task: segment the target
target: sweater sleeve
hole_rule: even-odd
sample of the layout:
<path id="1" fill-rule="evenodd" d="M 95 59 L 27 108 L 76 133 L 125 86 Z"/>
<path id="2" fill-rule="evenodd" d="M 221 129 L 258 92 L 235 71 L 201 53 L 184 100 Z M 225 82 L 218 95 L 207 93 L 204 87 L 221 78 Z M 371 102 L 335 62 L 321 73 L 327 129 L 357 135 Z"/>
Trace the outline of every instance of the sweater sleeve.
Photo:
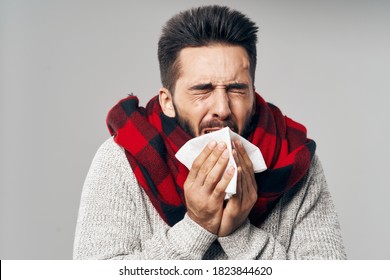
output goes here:
<path id="1" fill-rule="evenodd" d="M 172 228 L 167 225 L 154 213 L 150 202 L 145 201 L 146 197 L 141 195 L 142 191 L 129 165 L 122 149 L 110 137 L 99 149 L 94 158 L 84 184 L 82 192 L 75 236 L 73 255 L 73 259 L 201 259 L 206 251 L 217 237 L 202 228 L 186 216 Z"/>
<path id="2" fill-rule="evenodd" d="M 329 192 L 321 164 L 317 157 L 315 157 L 311 168 L 305 181 L 299 189 L 291 191 L 285 194 L 274 210 L 279 214 L 270 216 L 267 220 L 265 226 L 261 228 L 257 228 L 252 225 L 248 221 L 233 233 L 229 236 L 217 239 L 230 259 L 345 259 L 346 255 L 342 240 L 340 228 L 334 205 Z M 268 228 L 267 223 L 273 225 Z M 276 229 L 272 231 L 272 227 Z"/>

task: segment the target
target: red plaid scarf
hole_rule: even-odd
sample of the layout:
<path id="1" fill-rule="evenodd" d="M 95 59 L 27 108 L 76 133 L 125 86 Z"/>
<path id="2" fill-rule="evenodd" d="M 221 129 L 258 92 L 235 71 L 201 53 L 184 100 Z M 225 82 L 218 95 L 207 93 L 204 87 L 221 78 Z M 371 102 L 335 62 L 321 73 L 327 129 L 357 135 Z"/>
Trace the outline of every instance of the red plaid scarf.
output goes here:
<path id="1" fill-rule="evenodd" d="M 184 202 L 183 186 L 188 174 L 189 170 L 175 158 L 175 154 L 191 137 L 179 126 L 174 118 L 167 117 L 162 111 L 157 96 L 151 99 L 145 108 L 138 106 L 138 97 L 130 96 L 120 101 L 109 111 L 107 118 L 108 128 L 116 143 L 123 147 L 128 160 L 137 180 L 164 221 L 171 226 L 183 219 L 186 209 Z M 309 168 L 315 151 L 315 142 L 306 137 L 306 130 L 304 126 L 283 115 L 278 108 L 264 101 L 260 96 L 256 93 L 256 111 L 252 122 L 254 127 L 246 138 L 260 148 L 268 168 L 265 172 L 255 174 L 258 187 L 258 199 L 249 216 L 251 223 L 257 226 L 261 224 L 283 194 L 295 186 L 303 179 Z"/>

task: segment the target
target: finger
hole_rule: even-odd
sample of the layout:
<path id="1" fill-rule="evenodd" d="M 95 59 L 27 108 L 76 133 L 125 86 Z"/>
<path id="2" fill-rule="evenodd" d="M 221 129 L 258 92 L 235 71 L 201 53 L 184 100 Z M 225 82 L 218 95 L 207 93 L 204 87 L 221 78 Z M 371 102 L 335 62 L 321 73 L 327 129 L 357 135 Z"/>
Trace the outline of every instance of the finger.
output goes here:
<path id="1" fill-rule="evenodd" d="M 243 200 L 242 199 L 243 193 L 243 182 L 242 169 L 243 168 L 239 167 L 237 169 L 237 181 L 236 194 L 233 196 L 239 201 Z"/>
<path id="2" fill-rule="evenodd" d="M 236 164 L 242 168 L 242 172 L 245 174 L 249 174 L 253 172 L 252 163 L 248 156 L 250 166 L 248 166 L 248 162 L 245 159 L 242 153 L 243 151 L 247 156 L 245 149 L 244 149 L 240 151 L 238 146 L 233 142 L 233 152 L 234 150 L 233 157 L 235 158 Z M 242 149 L 242 146 L 241 147 Z"/>
<path id="3" fill-rule="evenodd" d="M 230 166 L 223 174 L 222 178 L 221 179 L 217 184 L 212 193 L 213 197 L 218 201 L 224 200 L 226 192 L 225 194 L 225 192 L 227 187 L 234 175 L 235 169 L 233 166 Z"/>
<path id="4" fill-rule="evenodd" d="M 221 156 L 226 149 L 226 145 L 224 142 L 220 142 L 209 155 L 205 161 L 203 162 L 198 171 L 196 178 L 194 182 L 198 185 L 203 186 L 208 175 L 218 162 Z M 216 176 L 215 171 L 214 173 L 209 176 Z M 227 159 L 223 158 L 222 161 Z M 221 176 L 223 171 L 221 171 Z"/>
<path id="5" fill-rule="evenodd" d="M 240 155 L 237 151 L 238 150 L 233 150 L 233 156 L 235 159 L 237 166 L 237 185 L 235 198 L 236 196 L 237 200 L 241 202 L 244 194 L 245 196 L 248 192 L 248 183 L 246 182 L 248 174 L 245 173 L 246 168 L 241 165 L 243 161 L 242 157 Z"/>
<path id="6" fill-rule="evenodd" d="M 216 186 L 216 185 L 221 179 L 229 161 L 229 152 L 227 148 L 225 148 L 225 149 L 220 156 L 215 164 L 209 172 L 206 177 L 204 181 L 203 186 L 211 193 Z"/>
<path id="7" fill-rule="evenodd" d="M 235 160 L 237 164 L 240 177 L 240 179 L 236 181 L 238 182 L 237 185 L 240 186 L 241 194 L 242 195 L 243 193 L 247 193 L 247 187 L 249 182 L 247 181 L 249 176 L 251 176 L 250 172 L 250 168 L 249 168 L 241 163 L 243 163 L 245 162 L 243 158 L 239 152 L 236 151 L 238 150 L 234 150 L 233 154 L 235 158 Z"/>
<path id="8" fill-rule="evenodd" d="M 238 156 L 238 153 L 235 147 L 234 142 L 231 144 L 233 144 L 232 147 L 232 154 L 235 161 L 238 167 L 239 165 L 240 167 L 240 160 Z"/>
<path id="9" fill-rule="evenodd" d="M 237 156 L 238 158 L 240 163 L 242 163 L 242 169 L 244 181 L 245 182 L 247 187 L 251 187 L 252 186 L 257 193 L 257 184 L 254 176 L 253 165 L 242 144 L 241 143 L 234 145 L 236 146 L 238 151 Z M 247 190 L 250 191 L 250 189 Z"/>
<path id="10" fill-rule="evenodd" d="M 242 177 L 242 173 L 238 167 L 237 170 L 237 184 L 236 193 L 232 196 L 230 198 L 227 203 L 225 207 L 224 213 L 229 213 L 230 217 L 234 217 L 240 214 L 241 210 L 241 206 L 243 198 L 242 189 L 242 182 L 241 184 Z"/>
<path id="11" fill-rule="evenodd" d="M 240 170 L 241 172 L 240 188 L 242 192 L 241 199 L 240 203 L 241 202 L 243 207 L 245 208 L 247 207 L 243 205 L 248 205 L 251 209 L 255 200 L 256 201 L 258 197 L 257 190 L 257 183 L 255 179 L 253 169 L 248 167 L 245 170 L 243 169 Z M 238 156 L 240 158 L 242 162 L 243 160 L 238 154 Z"/>
<path id="12" fill-rule="evenodd" d="M 213 151 L 217 145 L 217 142 L 213 140 L 214 141 L 209 142 L 203 149 L 202 151 L 193 162 L 188 175 L 187 178 L 190 182 L 196 181 L 195 180 L 199 171 L 203 164 L 209 156 Z"/>
<path id="13" fill-rule="evenodd" d="M 244 165 L 245 164 L 248 167 L 254 168 L 252 162 L 243 145 L 241 141 L 240 140 L 236 140 L 235 139 L 234 144 L 235 149 L 237 149 L 239 156 L 240 154 L 240 159 Z"/>

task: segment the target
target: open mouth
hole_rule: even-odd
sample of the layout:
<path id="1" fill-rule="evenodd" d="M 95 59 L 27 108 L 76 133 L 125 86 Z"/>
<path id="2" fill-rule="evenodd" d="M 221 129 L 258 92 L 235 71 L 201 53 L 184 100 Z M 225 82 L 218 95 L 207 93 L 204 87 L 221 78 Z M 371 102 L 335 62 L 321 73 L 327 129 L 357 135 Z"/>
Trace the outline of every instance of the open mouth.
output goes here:
<path id="1" fill-rule="evenodd" d="M 210 121 L 212 122 L 204 123 L 205 124 L 200 126 L 200 135 L 208 134 L 213 132 L 217 131 L 226 127 L 229 127 L 232 131 L 237 133 L 238 130 L 236 124 L 231 121 L 223 121 L 225 122 L 217 121 Z"/>
<path id="2" fill-rule="evenodd" d="M 207 134 L 212 132 L 217 131 L 223 128 L 224 127 L 214 127 L 212 128 L 207 128 L 202 130 L 202 134 Z"/>

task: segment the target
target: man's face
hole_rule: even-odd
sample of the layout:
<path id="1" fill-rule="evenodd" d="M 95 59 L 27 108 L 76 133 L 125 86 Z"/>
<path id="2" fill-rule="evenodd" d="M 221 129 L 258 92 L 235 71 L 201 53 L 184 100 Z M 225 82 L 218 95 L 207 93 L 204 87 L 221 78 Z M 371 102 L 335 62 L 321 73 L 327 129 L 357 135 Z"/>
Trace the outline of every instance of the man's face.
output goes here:
<path id="1" fill-rule="evenodd" d="M 186 48 L 181 51 L 179 56 L 180 66 L 180 74 L 175 87 L 175 91 L 173 97 L 173 104 L 175 111 L 175 115 L 180 125 L 189 133 L 194 137 L 218 130 L 224 127 L 228 126 L 234 131 L 242 135 L 248 126 L 253 113 L 254 103 L 254 95 L 253 82 L 249 70 L 249 61 L 247 53 L 244 48 L 237 46 L 213 45 L 211 46 L 192 48 Z"/>

